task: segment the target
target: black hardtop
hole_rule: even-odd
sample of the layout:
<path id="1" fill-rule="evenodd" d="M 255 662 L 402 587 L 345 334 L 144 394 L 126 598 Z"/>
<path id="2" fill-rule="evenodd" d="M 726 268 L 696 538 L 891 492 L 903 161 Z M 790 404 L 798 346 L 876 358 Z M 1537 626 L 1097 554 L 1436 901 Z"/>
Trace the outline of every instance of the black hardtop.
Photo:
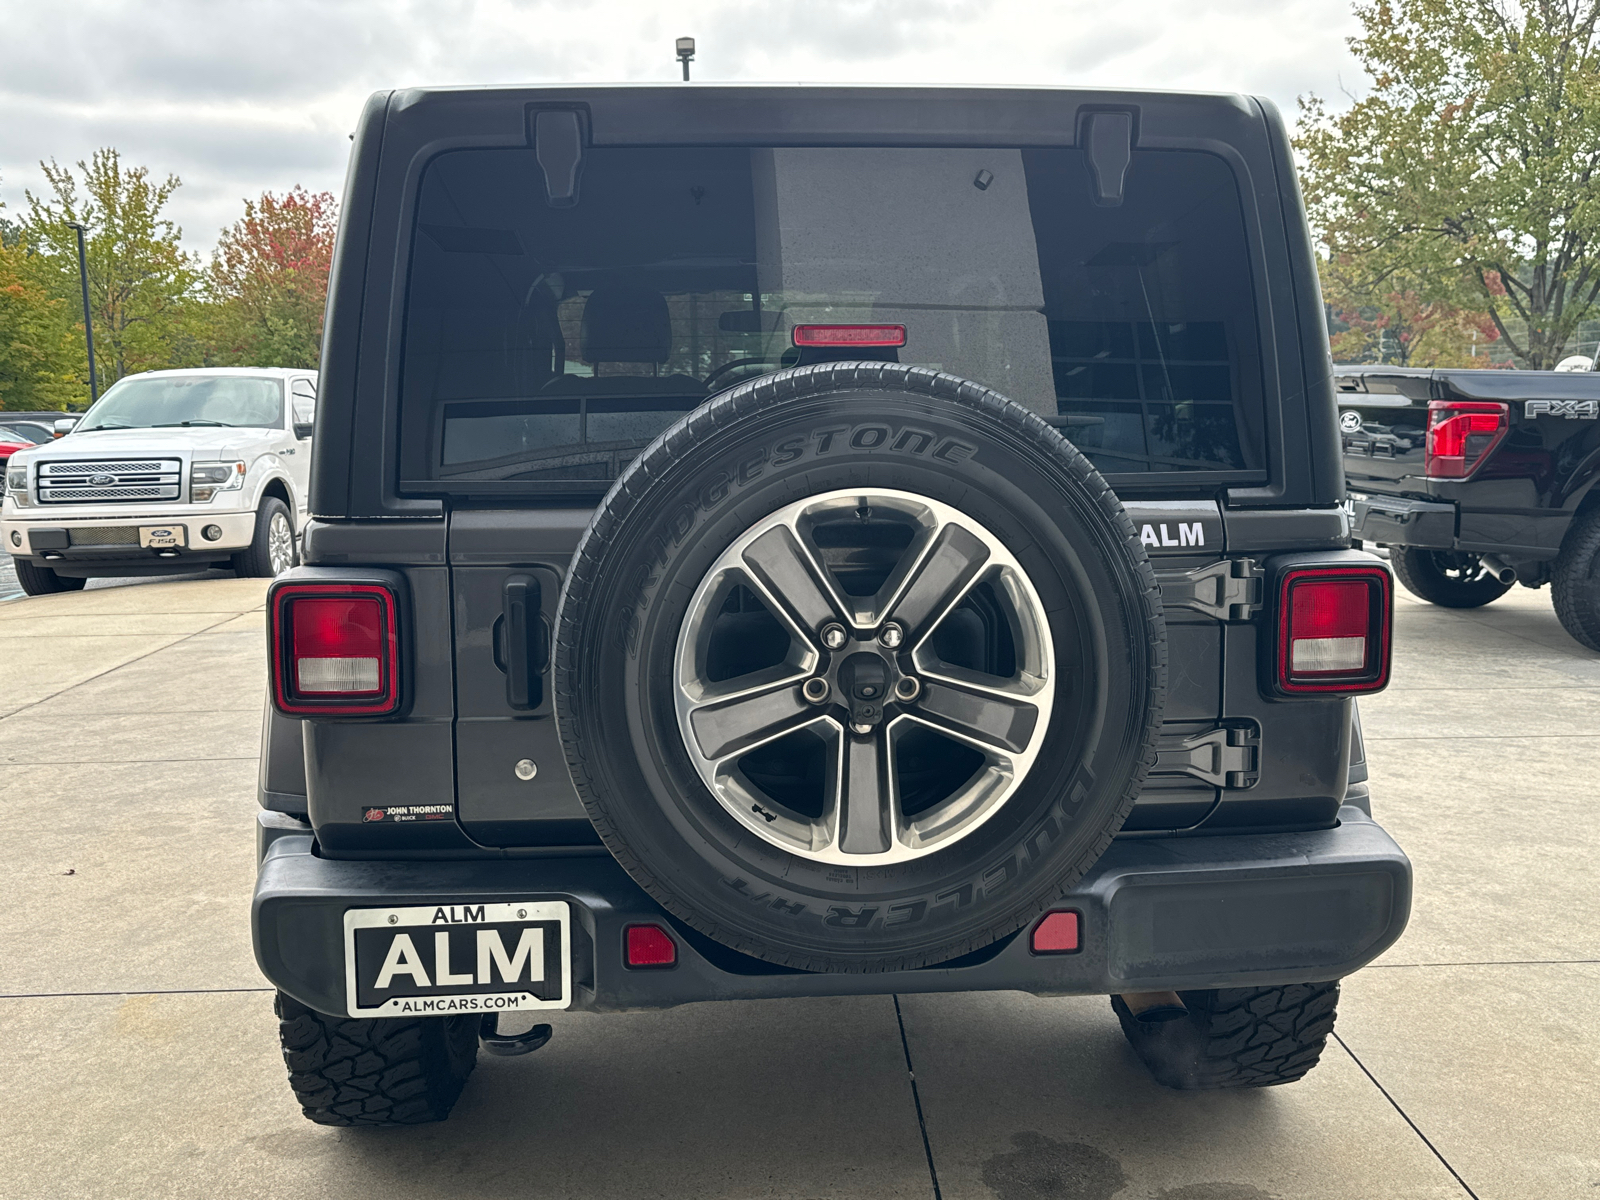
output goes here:
<path id="1" fill-rule="evenodd" d="M 1088 116 L 1105 111 L 1131 115 L 1133 148 L 1204 151 L 1223 159 L 1236 177 L 1248 227 L 1265 377 L 1265 466 L 1260 483 L 1220 488 L 1204 479 L 1156 490 L 1175 498 L 1202 494 L 1236 507 L 1327 507 L 1343 497 L 1334 397 L 1315 268 L 1285 126 L 1270 100 L 1240 95 L 1049 88 L 674 84 L 421 88 L 376 93 L 368 100 L 354 138 L 327 305 L 311 496 L 313 513 L 322 519 L 440 518 L 447 502 L 402 488 L 394 443 L 411 235 L 422 172 L 436 156 L 463 148 L 531 147 L 538 112 L 577 111 L 584 139 L 591 146 L 924 146 L 1077 147 Z"/>
<path id="2" fill-rule="evenodd" d="M 1499 401 L 1534 399 L 1560 399 L 1579 400 L 1600 399 L 1600 371 L 1543 371 L 1504 369 L 1432 368 L 1404 368 L 1375 364 L 1335 364 L 1334 373 L 1338 392 L 1405 396 L 1413 400 L 1452 399 Z"/>

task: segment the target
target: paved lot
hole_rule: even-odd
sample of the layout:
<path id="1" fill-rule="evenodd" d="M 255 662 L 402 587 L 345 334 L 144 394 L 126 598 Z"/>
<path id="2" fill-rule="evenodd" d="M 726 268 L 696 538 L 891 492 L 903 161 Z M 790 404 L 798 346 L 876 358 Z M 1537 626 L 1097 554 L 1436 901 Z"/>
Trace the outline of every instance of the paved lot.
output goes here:
<path id="1" fill-rule="evenodd" d="M 0 1157 L 0 1193 L 8 1197 L 942 1197 L 946 1200 L 1241 1200 L 1420 1197 L 1538 1200 L 1600 1196 L 1600 1030 L 1592 995 L 1600 982 L 1599 657 L 1574 645 L 1555 623 L 1546 594 L 1519 591 L 1479 613 L 1445 612 L 1402 598 L 1395 686 L 1364 706 L 1376 812 L 1415 859 L 1418 899 L 1410 932 L 1379 964 L 1346 983 L 1336 1046 L 1301 1085 L 1239 1094 L 1173 1094 L 1151 1084 L 1126 1047 L 1104 999 L 1044 1000 L 1013 994 L 722 1004 L 627 1016 L 558 1015 L 552 1045 L 527 1059 L 483 1061 L 451 1123 L 413 1130 L 339 1131 L 309 1126 L 291 1103 L 248 933 L 255 761 L 263 680 L 260 581 L 217 579 L 103 589 L 0 606 Z"/>

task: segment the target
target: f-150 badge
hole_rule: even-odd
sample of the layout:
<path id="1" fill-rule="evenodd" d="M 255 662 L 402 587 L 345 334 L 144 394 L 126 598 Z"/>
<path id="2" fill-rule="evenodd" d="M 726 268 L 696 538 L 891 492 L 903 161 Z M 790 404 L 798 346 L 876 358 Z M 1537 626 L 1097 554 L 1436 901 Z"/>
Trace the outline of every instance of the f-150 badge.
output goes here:
<path id="1" fill-rule="evenodd" d="M 1530 418 L 1543 415 L 1573 419 L 1600 419 L 1600 400 L 1560 400 L 1534 399 L 1525 402 L 1525 415 Z"/>

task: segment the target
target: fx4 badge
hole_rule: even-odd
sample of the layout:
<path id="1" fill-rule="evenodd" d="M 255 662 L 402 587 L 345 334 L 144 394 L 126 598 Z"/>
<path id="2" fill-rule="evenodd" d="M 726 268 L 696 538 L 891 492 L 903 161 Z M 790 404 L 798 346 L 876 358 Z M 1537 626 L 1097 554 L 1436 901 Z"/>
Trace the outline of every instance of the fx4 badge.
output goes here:
<path id="1" fill-rule="evenodd" d="M 1543 415 L 1573 419 L 1587 419 L 1592 420 L 1600 418 L 1600 400 L 1556 400 L 1536 399 L 1525 401 L 1525 415 L 1530 418 Z"/>

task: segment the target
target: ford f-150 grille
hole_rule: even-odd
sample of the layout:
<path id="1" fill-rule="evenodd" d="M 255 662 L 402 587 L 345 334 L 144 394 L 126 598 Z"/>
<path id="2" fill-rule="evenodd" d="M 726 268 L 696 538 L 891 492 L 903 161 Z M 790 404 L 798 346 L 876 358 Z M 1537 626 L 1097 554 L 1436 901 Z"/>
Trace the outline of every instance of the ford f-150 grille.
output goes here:
<path id="1" fill-rule="evenodd" d="M 38 496 L 40 504 L 61 503 L 98 503 L 136 501 L 171 501 L 181 498 L 181 461 L 174 458 L 158 459 L 52 462 L 41 463 L 38 469 Z"/>

